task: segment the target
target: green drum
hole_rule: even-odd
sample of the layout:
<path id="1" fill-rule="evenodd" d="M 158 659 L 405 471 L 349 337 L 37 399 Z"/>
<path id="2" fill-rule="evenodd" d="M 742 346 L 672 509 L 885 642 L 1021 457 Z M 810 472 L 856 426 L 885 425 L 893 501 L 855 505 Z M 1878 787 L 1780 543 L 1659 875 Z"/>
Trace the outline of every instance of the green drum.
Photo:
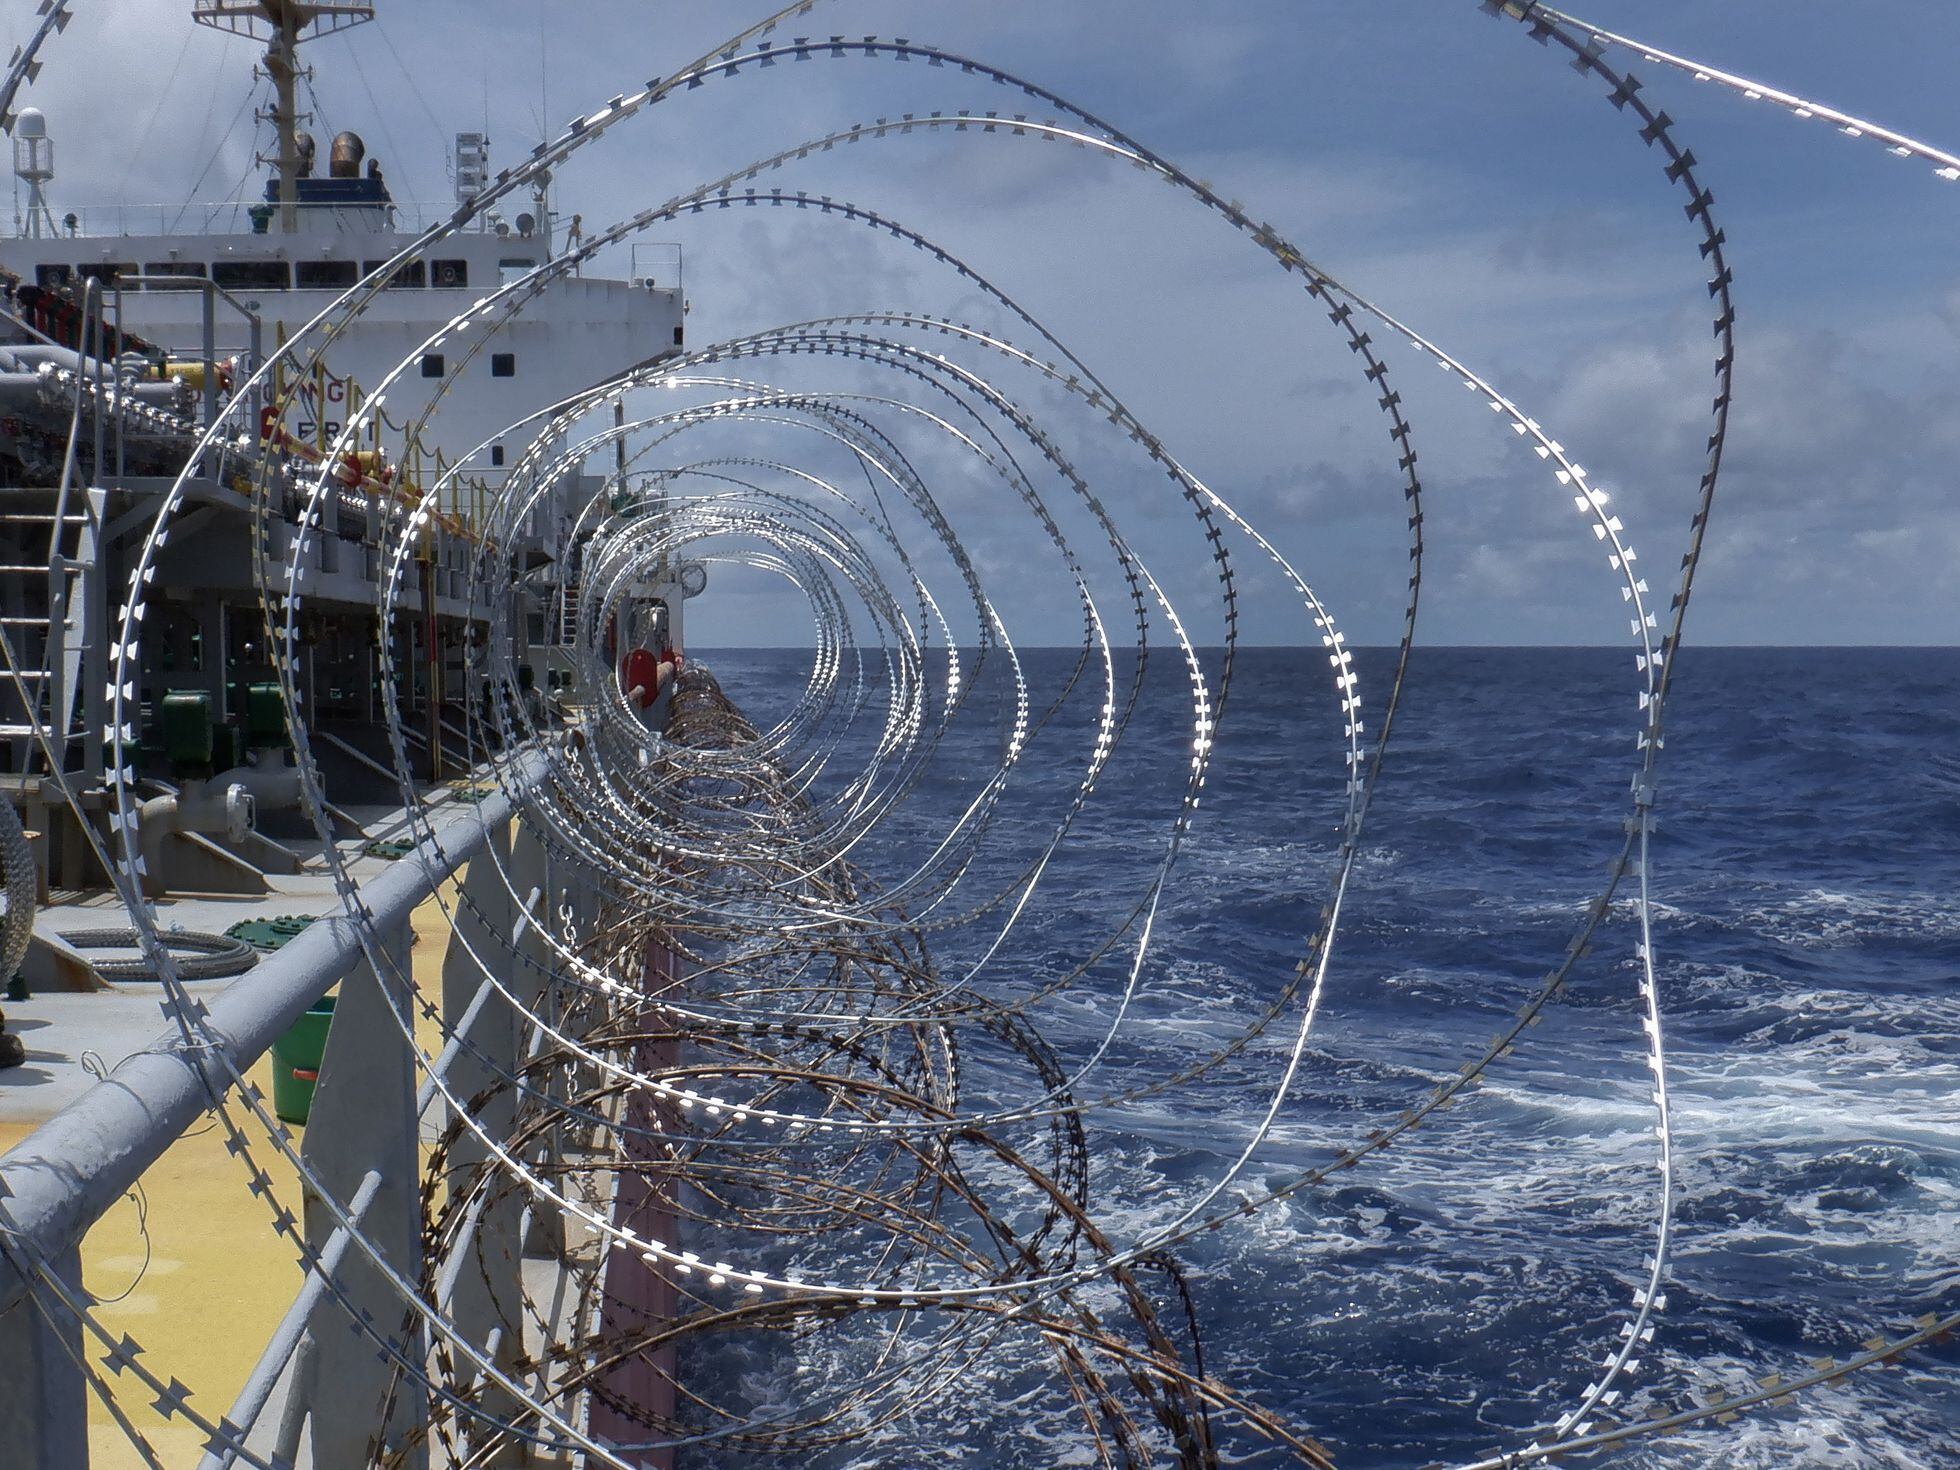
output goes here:
<path id="1" fill-rule="evenodd" d="M 334 1011 L 335 997 L 327 996 L 318 1001 L 272 1046 L 274 1111 L 281 1120 L 299 1125 L 307 1122 Z"/>

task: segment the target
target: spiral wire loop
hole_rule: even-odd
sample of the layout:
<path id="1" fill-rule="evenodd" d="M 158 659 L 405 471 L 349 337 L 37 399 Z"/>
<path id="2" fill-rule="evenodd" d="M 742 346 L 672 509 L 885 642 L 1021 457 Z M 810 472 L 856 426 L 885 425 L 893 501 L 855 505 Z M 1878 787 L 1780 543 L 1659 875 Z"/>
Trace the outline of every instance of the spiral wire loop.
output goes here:
<path id="1" fill-rule="evenodd" d="M 250 478 L 261 609 L 305 794 L 345 909 L 444 1125 L 424 1164 L 420 1268 L 392 1259 L 313 1169 L 258 1089 L 217 1048 L 216 1120 L 269 1215 L 393 1372 L 393 1395 L 428 1403 L 423 1438 L 461 1465 L 522 1445 L 622 1467 L 676 1444 L 800 1462 L 952 1401 L 978 1368 L 1043 1373 L 1069 1396 L 1095 1463 L 1215 1465 L 1254 1435 L 1305 1465 L 1334 1463 L 1312 1434 L 1208 1370 L 1180 1249 L 1371 1163 L 1504 1066 L 1621 912 L 1632 915 L 1630 1048 L 1652 1085 L 1647 1237 L 1622 1310 L 1588 1327 L 1583 1361 L 1546 1360 L 1539 1429 L 1466 1465 L 1498 1470 L 1714 1423 L 1889 1361 L 1952 1330 L 1960 1314 L 1937 1313 L 1851 1357 L 1710 1397 L 1657 1353 L 1678 1199 L 1650 858 L 1669 687 L 1724 461 L 1736 350 L 1729 248 L 1693 154 L 1617 52 L 1821 119 L 1960 178 L 1953 154 L 1526 2 L 1482 6 L 1597 81 L 1678 190 L 1712 304 L 1714 395 L 1679 578 L 1663 607 L 1609 493 L 1537 417 L 1473 366 L 1176 163 L 1032 80 L 921 41 L 780 34 L 813 0 L 785 7 L 694 62 L 586 114 L 290 335 L 201 436 L 145 541 L 114 636 L 106 765 L 112 830 L 98 842 L 143 954 L 188 1045 L 215 1040 L 184 947 L 143 900 L 134 755 L 146 590 L 200 475 Z M 1276 1171 L 1261 1153 L 1313 1072 L 1310 1045 L 1331 986 L 1372 802 L 1393 790 L 1388 755 L 1411 664 L 1424 566 L 1424 488 L 1401 362 L 1412 354 L 1460 382 L 1532 453 L 1546 493 L 1572 502 L 1626 607 L 1634 656 L 1626 804 L 1604 880 L 1507 1024 L 1396 1115 L 1362 1120 L 1318 1162 Z M 333 831 L 298 681 L 308 555 L 325 531 L 339 457 L 379 438 L 402 451 L 431 439 L 488 337 L 597 256 L 666 223 L 727 209 L 794 215 L 810 231 L 866 230 L 911 251 L 975 310 L 960 319 L 881 301 L 659 356 L 485 438 L 522 446 L 469 534 L 466 738 L 480 778 L 510 800 L 533 864 L 492 840 L 496 899 L 435 885 L 461 958 L 530 1040 L 514 1069 L 453 1026 L 373 919 Z M 945 147 L 1054 144 L 1143 172 L 1305 297 L 1378 409 L 1386 488 L 1406 521 L 1409 570 L 1397 653 L 1365 702 L 1353 650 L 1295 553 L 1248 523 L 1053 333 L 972 263 L 878 206 L 760 181 L 838 148 L 915 138 Z M 783 88 L 816 61 L 939 68 L 950 87 L 1003 90 L 1046 116 L 968 108 L 863 121 L 802 140 L 607 224 L 410 345 L 317 463 L 258 451 L 250 399 L 319 370 L 399 267 L 545 175 L 709 87 Z M 1240 665 L 1241 600 L 1253 575 L 1288 589 L 1293 638 L 1325 654 L 1324 682 L 1297 695 L 1335 735 L 1332 861 L 1299 877 L 1299 958 L 1228 1035 L 1194 1034 L 1171 1069 L 1137 1067 L 1133 1033 L 1159 979 L 1152 936 L 1202 812 Z M 682 665 L 653 720 L 621 689 L 609 641 L 649 579 L 685 563 L 774 576 L 808 603 L 809 677 L 760 719 L 698 661 Z M 555 1215 L 591 1243 L 569 1266 L 584 1323 L 604 1321 L 616 1271 L 648 1269 L 673 1285 L 670 1314 L 553 1338 L 538 1357 L 499 1355 L 458 1327 L 453 1302 L 486 1248 L 486 1217 Z M 1126 1106 L 1207 1086 L 1248 1061 L 1264 1075 L 1221 1164 L 1121 1227 L 1097 1210 L 1097 1126 Z M 1072 845 L 1098 833 L 1131 744 L 1174 728 L 1184 747 L 1176 789 L 1155 794 L 1104 928 L 1062 954 L 1034 953 L 1026 919 Z M 236 1463 L 273 1464 L 115 1331 L 49 1261 L 30 1259 L 37 1310 L 86 1332 L 83 1372 L 147 1465 L 164 1462 L 120 1403 L 130 1383 Z M 978 501 L 1076 604 L 1082 639 L 1059 686 L 1037 680 L 962 526 Z M 516 658 L 533 581 L 510 547 L 552 523 L 556 604 L 580 670 L 573 687 L 527 698 Z M 376 620 L 385 629 L 413 602 L 424 543 L 460 484 L 466 457 L 408 493 L 383 524 Z M 296 1173 L 399 1301 L 400 1323 L 361 1315 L 270 1185 L 273 1162 Z M 794 1400 L 764 1402 L 678 1367 L 729 1343 L 786 1343 L 804 1368 Z M 377 686 L 410 842 L 441 851 L 388 637 Z M 1214 606 L 1180 607 L 1125 525 L 1175 515 L 1217 584 Z M 435 351 L 457 364 L 423 413 L 389 418 L 394 385 Z M 66 8 L 48 5 L 0 93 L 8 105 Z M 625 1181 L 662 1202 L 668 1229 L 612 1206 Z M 575 502 L 582 466 L 618 454 L 623 472 Z M 620 1389 L 629 1369 L 659 1378 L 669 1410 Z M 1088 996 L 1097 1022 L 1087 1037 L 1048 1022 Z M 1044 803 L 1046 836 L 1029 844 L 1005 818 Z M 550 1305 L 527 1297 L 508 1340 L 551 1320 Z M 417 1445 L 375 1445 L 376 1463 L 397 1463 Z M 133 404 L 158 434 L 188 426 Z M 984 744 L 991 768 L 947 770 Z M 11 886 L 18 843 L 0 828 Z M 0 1220 L 10 1255 L 33 1248 Z"/>

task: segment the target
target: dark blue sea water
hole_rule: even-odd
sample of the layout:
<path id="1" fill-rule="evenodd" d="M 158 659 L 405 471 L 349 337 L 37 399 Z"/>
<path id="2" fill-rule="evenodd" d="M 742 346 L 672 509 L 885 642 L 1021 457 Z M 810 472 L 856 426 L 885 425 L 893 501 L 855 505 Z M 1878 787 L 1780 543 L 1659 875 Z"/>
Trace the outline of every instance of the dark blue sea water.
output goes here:
<path id="1" fill-rule="evenodd" d="M 1623 1412 L 1802 1368 L 1960 1297 L 1960 650 L 1686 650 L 1678 663 L 1651 879 L 1680 1195 L 1668 1307 Z M 1417 1466 L 1519 1444 L 1572 1403 L 1613 1345 L 1655 1234 L 1658 1174 L 1626 896 L 1567 993 L 1478 1092 L 1381 1156 L 1185 1248 L 1211 1372 L 1328 1445 L 1344 1467 Z M 1634 755 L 1636 671 L 1629 651 L 1419 649 L 1316 1023 L 1278 1124 L 1247 1175 L 1253 1186 L 1323 1159 L 1408 1108 L 1479 1048 L 1554 963 L 1617 850 Z M 1241 652 L 1199 821 L 1170 878 L 1131 1019 L 1084 1094 L 1135 1088 L 1234 1036 L 1291 972 L 1332 876 L 1343 776 L 1324 658 L 1295 650 Z M 1177 660 L 1154 658 L 1138 716 L 1080 822 L 980 984 L 1008 999 L 1080 961 L 1144 896 L 1189 757 L 1189 706 Z M 1613 1452 L 1604 1463 L 1644 1467 L 1960 1467 L 1960 1348 L 1948 1345 L 1731 1426 Z M 1299 1024 L 1298 1012 L 1196 1084 L 1091 1113 L 1098 1217 L 1119 1241 L 1143 1233 L 1230 1163 L 1261 1110 Z M 815 1463 L 842 1466 L 1090 1464 L 1080 1421 L 1035 1375 L 984 1364 L 943 1407 Z M 1086 689 L 1033 742 L 973 866 L 934 917 L 983 901 L 1042 846 L 1079 779 L 1101 695 Z M 881 881 L 899 881 L 991 773 L 1007 740 L 1001 683 L 985 676 L 917 788 L 857 857 Z M 1101 1038 L 1124 984 L 1126 950 L 1038 1009 L 1043 1034 L 1073 1063 Z M 760 722 L 779 716 L 808 664 L 800 653 L 706 653 L 726 689 Z M 942 974 L 959 972 L 999 932 L 1000 915 L 932 935 Z M 1037 712 L 1061 690 L 1073 653 L 1025 654 Z M 1220 1419 L 1229 1464 L 1283 1464 L 1283 1456 Z M 1362 691 L 1376 719 L 1388 655 L 1362 653 Z M 866 740 L 851 734 L 818 789 L 857 773 Z"/>

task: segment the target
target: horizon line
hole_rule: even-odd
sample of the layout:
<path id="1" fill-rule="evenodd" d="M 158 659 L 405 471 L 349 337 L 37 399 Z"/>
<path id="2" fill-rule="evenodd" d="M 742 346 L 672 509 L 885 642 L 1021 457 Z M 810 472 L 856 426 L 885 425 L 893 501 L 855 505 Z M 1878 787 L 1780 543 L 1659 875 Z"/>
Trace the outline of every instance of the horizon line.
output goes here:
<path id="1" fill-rule="evenodd" d="M 1960 652 L 1960 643 L 1689 643 L 1682 651 L 1741 652 L 1785 651 L 1792 652 L 1844 651 L 1881 652 Z M 1411 649 L 1443 652 L 1494 651 L 1638 653 L 1632 644 L 1587 644 L 1479 643 L 1444 644 L 1418 643 Z M 808 652 L 812 646 L 807 644 L 712 643 L 700 645 L 706 652 Z M 1235 651 L 1320 651 L 1316 645 L 1305 643 L 1263 644 L 1240 643 Z M 1083 644 L 1015 644 L 1017 652 L 1080 652 Z M 1351 651 L 1395 652 L 1400 645 L 1344 642 Z M 1179 644 L 1169 643 L 1146 647 L 1145 652 L 1178 652 Z M 1112 651 L 1135 652 L 1140 645 L 1110 644 Z M 1225 644 L 1196 644 L 1200 651 L 1223 650 Z M 954 645 L 964 652 L 978 649 L 976 644 Z M 843 645 L 848 648 L 875 648 L 880 645 Z M 943 650 L 948 645 L 932 644 L 933 650 Z"/>

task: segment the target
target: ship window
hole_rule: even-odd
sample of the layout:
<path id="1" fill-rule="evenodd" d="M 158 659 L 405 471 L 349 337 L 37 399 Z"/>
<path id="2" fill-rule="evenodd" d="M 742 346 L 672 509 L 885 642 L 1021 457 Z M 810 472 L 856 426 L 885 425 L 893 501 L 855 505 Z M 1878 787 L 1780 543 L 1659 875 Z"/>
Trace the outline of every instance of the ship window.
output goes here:
<path id="1" fill-rule="evenodd" d="M 520 279 L 534 270 L 537 264 L 536 260 L 529 258 L 504 258 L 499 260 L 500 284 L 507 285 Z"/>
<path id="2" fill-rule="evenodd" d="M 313 260 L 296 262 L 296 284 L 303 289 L 335 288 L 340 289 L 353 285 L 359 275 L 355 262 L 348 260 Z"/>
<path id="3" fill-rule="evenodd" d="M 132 263 L 110 262 L 88 262 L 80 265 L 79 270 L 82 277 L 100 280 L 105 287 L 113 286 L 121 276 L 138 274 L 137 267 Z"/>
<path id="4" fill-rule="evenodd" d="M 154 278 L 159 277 L 183 278 L 187 284 L 180 286 L 165 282 L 152 281 L 145 289 L 156 290 L 172 290 L 191 289 L 189 282 L 194 279 L 202 280 L 206 276 L 207 268 L 203 262 L 164 261 L 146 263 L 143 269 L 143 275 Z"/>
<path id="5" fill-rule="evenodd" d="M 61 263 L 51 264 L 44 263 L 36 265 L 36 284 L 43 288 L 56 288 L 66 286 L 73 279 L 73 269 L 70 265 Z"/>
<path id="6" fill-rule="evenodd" d="M 492 376 L 507 378 L 515 376 L 515 353 L 494 353 L 491 358 Z"/>
<path id="7" fill-rule="evenodd" d="M 443 376 L 446 369 L 444 354 L 431 352 L 423 354 L 421 361 L 421 375 L 425 378 L 439 378 Z"/>
<path id="8" fill-rule="evenodd" d="M 259 289 L 285 289 L 291 284 L 288 263 L 282 260 L 222 260 L 213 263 L 212 278 L 216 284 L 228 288 Z"/>
<path id="9" fill-rule="evenodd" d="M 468 285 L 468 265 L 466 260 L 458 259 L 434 260 L 431 264 L 431 282 L 435 287 L 446 288 L 464 287 Z"/>
<path id="10" fill-rule="evenodd" d="M 490 461 L 492 466 L 499 467 L 503 466 L 505 462 L 505 449 L 502 444 L 492 445 L 490 451 Z"/>
<path id="11" fill-rule="evenodd" d="M 673 345 L 680 348 L 684 343 L 684 329 L 682 325 L 677 324 L 673 329 L 672 337 Z"/>
<path id="12" fill-rule="evenodd" d="M 420 288 L 426 286 L 426 273 L 423 261 L 411 260 L 401 265 L 386 283 L 388 288 Z M 384 266 L 386 261 L 370 261 L 363 264 L 363 272 L 370 274 Z"/>

